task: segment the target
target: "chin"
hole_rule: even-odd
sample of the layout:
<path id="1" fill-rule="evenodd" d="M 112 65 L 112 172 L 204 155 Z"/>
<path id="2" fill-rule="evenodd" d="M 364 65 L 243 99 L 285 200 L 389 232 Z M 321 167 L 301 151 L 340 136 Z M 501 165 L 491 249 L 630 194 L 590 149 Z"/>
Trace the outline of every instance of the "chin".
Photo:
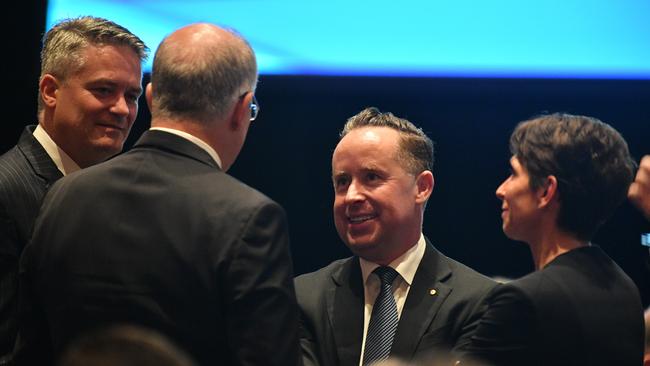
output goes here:
<path id="1" fill-rule="evenodd" d="M 365 242 L 357 240 L 346 238 L 345 243 L 350 249 L 351 250 L 353 251 L 364 250 L 362 249 L 368 245 Z"/>
<path id="2" fill-rule="evenodd" d="M 512 231 L 508 231 L 505 227 L 503 231 L 506 237 L 514 241 L 522 242 L 526 242 L 522 235 L 518 235 L 517 233 L 513 233 Z"/>
<path id="3" fill-rule="evenodd" d="M 107 159 L 122 152 L 122 146 L 117 147 L 115 146 L 106 146 L 101 149 L 100 148 L 101 152 Z"/>
<path id="4" fill-rule="evenodd" d="M 373 257 L 372 253 L 376 251 L 377 245 L 374 241 L 364 240 L 352 240 L 348 239 L 346 242 L 347 247 L 356 255 L 368 259 Z"/>
<path id="5" fill-rule="evenodd" d="M 123 140 L 109 139 L 104 138 L 104 139 L 95 140 L 93 143 L 95 150 L 100 151 L 107 153 L 119 152 L 122 150 L 124 141 Z"/>
<path id="6" fill-rule="evenodd" d="M 511 232 L 508 228 L 504 226 L 502 229 L 503 232 L 506 237 L 513 240 L 516 240 L 513 236 Z"/>
<path id="7" fill-rule="evenodd" d="M 113 145 L 96 145 L 94 148 L 95 155 L 97 161 L 95 163 L 103 162 L 118 154 L 122 151 L 122 145 L 117 146 Z"/>

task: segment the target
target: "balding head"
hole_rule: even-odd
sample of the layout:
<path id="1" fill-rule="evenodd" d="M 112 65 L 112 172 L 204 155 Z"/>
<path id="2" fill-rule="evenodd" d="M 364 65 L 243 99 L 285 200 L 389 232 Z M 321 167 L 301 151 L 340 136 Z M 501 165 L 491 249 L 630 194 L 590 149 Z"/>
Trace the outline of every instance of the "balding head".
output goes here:
<path id="1" fill-rule="evenodd" d="M 249 91 L 254 91 L 257 80 L 257 67 L 254 53 L 249 44 L 238 33 L 214 25 L 202 23 L 189 25 L 176 31 L 164 39 L 155 55 L 152 74 L 152 114 L 154 119 L 159 118 L 178 120 L 188 120 L 201 123 L 225 118 L 241 95 Z"/>

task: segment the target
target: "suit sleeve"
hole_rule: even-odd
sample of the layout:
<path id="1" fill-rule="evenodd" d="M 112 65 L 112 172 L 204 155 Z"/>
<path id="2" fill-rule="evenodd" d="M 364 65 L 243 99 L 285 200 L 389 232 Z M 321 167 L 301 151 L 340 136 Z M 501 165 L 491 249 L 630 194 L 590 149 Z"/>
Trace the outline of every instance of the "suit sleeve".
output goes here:
<path id="1" fill-rule="evenodd" d="M 463 323 L 460 335 L 452 346 L 452 353 L 455 353 L 467 347 L 472 341 L 472 339 L 487 309 L 488 305 L 487 299 L 490 295 L 495 287 L 499 287 L 489 284 L 492 286 L 486 286 L 486 290 L 481 292 L 477 292 L 473 299 L 474 304 L 468 317 Z"/>
<path id="2" fill-rule="evenodd" d="M 18 235 L 15 223 L 9 216 L 3 204 L 0 202 L 0 315 L 0 360 L 8 360 L 11 356 L 17 331 L 17 312 L 18 308 L 17 304 L 18 268 Z"/>
<path id="3" fill-rule="evenodd" d="M 228 331 L 229 348 L 237 365 L 254 365 L 287 366 L 298 365 L 299 360 L 298 335 L 298 313 L 293 282 L 293 270 L 289 247 L 288 230 L 284 211 L 277 203 L 267 202 L 253 212 L 245 225 L 234 250 L 229 276 Z"/>
<path id="4" fill-rule="evenodd" d="M 36 274 L 32 264 L 34 259 L 32 249 L 36 242 L 42 239 L 42 235 L 39 235 L 39 225 L 37 221 L 35 226 L 34 235 L 31 242 L 25 247 L 20 257 L 19 264 L 19 290 L 18 294 L 19 310 L 19 330 L 14 349 L 14 361 L 15 365 L 51 365 L 54 358 L 48 325 L 46 318 L 45 311 L 41 306 L 35 293 L 33 285 L 33 278 Z"/>
<path id="5" fill-rule="evenodd" d="M 296 293 L 299 299 L 300 314 L 299 327 L 299 334 L 301 357 L 303 366 L 320 366 L 319 348 L 317 343 L 313 321 L 307 312 L 312 312 L 313 310 L 310 303 L 305 297 L 321 289 L 307 288 L 313 285 L 300 276 L 295 282 L 296 289 Z"/>
<path id="6" fill-rule="evenodd" d="M 495 288 L 486 298 L 486 304 L 487 308 L 468 344 L 460 352 L 464 360 L 478 360 L 487 362 L 491 365 L 499 366 L 506 365 L 525 365 L 531 360 L 531 347 L 534 341 L 533 336 L 535 332 L 535 314 L 533 304 L 523 292 L 515 287 L 506 284 Z"/>

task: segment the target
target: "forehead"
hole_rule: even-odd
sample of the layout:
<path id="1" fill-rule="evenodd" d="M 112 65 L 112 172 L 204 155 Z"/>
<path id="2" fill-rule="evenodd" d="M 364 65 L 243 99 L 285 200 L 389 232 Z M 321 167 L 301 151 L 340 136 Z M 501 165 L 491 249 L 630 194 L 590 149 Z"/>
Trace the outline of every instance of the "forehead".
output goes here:
<path id="1" fill-rule="evenodd" d="M 516 155 L 513 155 L 510 159 L 510 163 L 511 167 L 515 170 L 524 172 L 526 171 L 524 166 L 521 163 Z"/>
<path id="2" fill-rule="evenodd" d="M 399 133 L 393 129 L 386 127 L 363 127 L 361 128 L 353 129 L 344 137 L 340 141 L 335 150 L 334 154 L 345 152 L 379 151 L 380 150 L 385 152 L 392 151 L 396 151 L 399 146 Z"/>
<path id="3" fill-rule="evenodd" d="M 82 61 L 80 67 L 72 76 L 83 77 L 91 77 L 97 74 L 118 76 L 122 78 L 136 78 L 140 79 L 142 75 L 140 58 L 134 50 L 127 46 L 123 45 L 98 45 L 88 44 L 80 53 Z"/>
<path id="4" fill-rule="evenodd" d="M 530 175 L 527 169 L 521 162 L 517 157 L 516 155 L 513 155 L 510 160 L 511 169 L 512 173 L 519 177 L 521 177 L 522 180 L 526 182 L 530 182 Z"/>
<path id="5" fill-rule="evenodd" d="M 332 159 L 332 165 L 351 164 L 361 165 L 370 167 L 383 165 L 396 162 L 396 156 L 399 146 L 399 133 L 391 128 L 385 127 L 365 127 L 351 130 L 346 136 L 341 139 L 334 152 Z"/>

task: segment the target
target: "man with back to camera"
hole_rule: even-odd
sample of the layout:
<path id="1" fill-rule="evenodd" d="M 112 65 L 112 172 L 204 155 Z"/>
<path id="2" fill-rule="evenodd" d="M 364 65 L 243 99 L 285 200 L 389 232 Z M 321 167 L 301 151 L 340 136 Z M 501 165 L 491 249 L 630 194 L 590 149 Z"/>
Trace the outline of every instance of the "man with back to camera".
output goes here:
<path id="1" fill-rule="evenodd" d="M 43 197 L 49 186 L 62 176 L 103 161 L 120 152 L 137 114 L 138 106 L 137 101 L 142 92 L 142 79 L 141 64 L 147 57 L 148 49 L 142 41 L 126 29 L 108 20 L 94 17 L 80 17 L 59 22 L 44 36 L 41 54 L 38 107 L 38 125 L 26 127 L 15 147 L 0 157 L 0 365 L 10 362 L 18 327 L 18 262 L 21 253 L 28 241 Z"/>
<path id="2" fill-rule="evenodd" d="M 465 343 L 481 315 L 479 307 L 482 298 L 495 286 L 494 282 L 469 268 L 440 254 L 422 234 L 422 225 L 425 206 L 433 190 L 433 143 L 421 130 L 408 121 L 370 107 L 347 121 L 332 158 L 332 174 L 335 196 L 333 211 L 335 224 L 338 234 L 356 256 L 334 262 L 323 269 L 297 277 L 295 281 L 298 301 L 301 311 L 301 344 L 304 365 L 339 366 L 367 365 L 391 356 L 408 361 L 426 356 L 438 349 L 444 354 Z"/>
<path id="3" fill-rule="evenodd" d="M 253 50 L 243 38 L 234 32 L 209 24 L 194 24 L 179 29 L 164 39 L 155 55 L 151 82 L 146 89 L 146 97 L 152 113 L 151 129 L 145 133 L 130 151 L 114 159 L 57 182 L 46 196 L 32 239 L 21 260 L 21 282 L 31 293 L 37 306 L 33 313 L 42 318 L 29 329 L 31 335 L 50 334 L 51 340 L 34 339 L 32 345 L 47 349 L 50 343 L 56 356 L 79 332 L 116 322 L 136 324 L 157 330 L 187 351 L 199 364 L 288 366 L 298 364 L 298 312 L 292 280 L 293 275 L 285 212 L 277 203 L 225 173 L 239 154 L 251 123 L 257 115 L 258 107 L 254 96 L 257 80 L 257 66 Z"/>
<path id="4" fill-rule="evenodd" d="M 635 162 L 631 159 L 626 142 L 618 132 L 610 126 L 592 117 L 555 113 L 519 123 L 510 137 L 511 174 L 495 191 L 502 204 L 502 228 L 507 237 L 527 243 L 537 271 L 496 288 L 486 299 L 487 309 L 464 353 L 496 365 L 587 366 L 630 366 L 643 364 L 643 311 L 638 289 L 622 269 L 599 248 L 590 242 L 599 228 L 624 200 L 633 177 Z"/>

